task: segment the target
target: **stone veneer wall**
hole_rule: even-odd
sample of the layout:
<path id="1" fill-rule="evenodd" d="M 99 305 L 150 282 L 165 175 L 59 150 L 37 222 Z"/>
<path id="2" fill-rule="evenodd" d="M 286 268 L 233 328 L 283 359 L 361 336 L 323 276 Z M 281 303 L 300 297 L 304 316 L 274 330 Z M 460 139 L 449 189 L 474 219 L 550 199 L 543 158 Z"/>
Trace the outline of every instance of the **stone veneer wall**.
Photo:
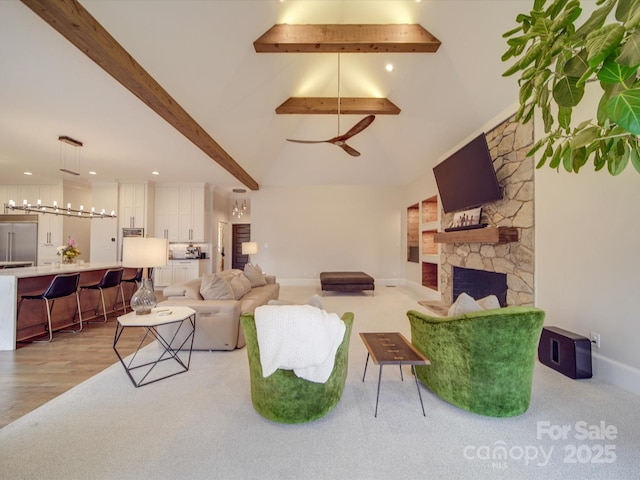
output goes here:
<path id="1" fill-rule="evenodd" d="M 451 283 L 453 266 L 503 273 L 507 274 L 507 305 L 534 305 L 534 158 L 525 156 L 533 144 L 533 122 L 524 125 L 517 122 L 512 117 L 485 134 L 489 147 L 499 183 L 503 191 L 503 199 L 483 206 L 482 221 L 492 226 L 518 227 L 519 242 L 496 244 L 476 243 L 454 244 L 442 244 L 440 258 L 440 289 L 445 305 L 452 304 L 452 287 Z M 441 211 L 442 227 L 448 226 L 452 223 L 453 213 L 445 214 Z"/>

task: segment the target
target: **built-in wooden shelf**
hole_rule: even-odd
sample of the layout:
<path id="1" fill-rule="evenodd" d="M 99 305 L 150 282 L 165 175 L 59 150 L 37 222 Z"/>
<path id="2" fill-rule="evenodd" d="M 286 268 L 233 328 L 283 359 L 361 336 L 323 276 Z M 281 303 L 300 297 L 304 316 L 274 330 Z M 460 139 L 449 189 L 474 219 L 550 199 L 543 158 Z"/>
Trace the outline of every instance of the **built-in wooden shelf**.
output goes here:
<path id="1" fill-rule="evenodd" d="M 506 243 L 518 241 L 518 230 L 514 227 L 487 227 L 483 228 L 450 232 L 439 232 L 434 235 L 434 243 Z"/>

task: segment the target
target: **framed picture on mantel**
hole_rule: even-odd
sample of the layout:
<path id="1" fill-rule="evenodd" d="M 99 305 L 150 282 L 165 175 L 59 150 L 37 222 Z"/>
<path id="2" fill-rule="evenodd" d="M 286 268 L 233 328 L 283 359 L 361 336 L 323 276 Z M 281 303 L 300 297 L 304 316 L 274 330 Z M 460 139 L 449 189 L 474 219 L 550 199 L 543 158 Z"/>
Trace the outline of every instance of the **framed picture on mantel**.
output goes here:
<path id="1" fill-rule="evenodd" d="M 454 215 L 452 228 L 458 228 L 471 227 L 476 226 L 480 224 L 482 210 L 481 206 L 477 208 L 456 212 Z"/>

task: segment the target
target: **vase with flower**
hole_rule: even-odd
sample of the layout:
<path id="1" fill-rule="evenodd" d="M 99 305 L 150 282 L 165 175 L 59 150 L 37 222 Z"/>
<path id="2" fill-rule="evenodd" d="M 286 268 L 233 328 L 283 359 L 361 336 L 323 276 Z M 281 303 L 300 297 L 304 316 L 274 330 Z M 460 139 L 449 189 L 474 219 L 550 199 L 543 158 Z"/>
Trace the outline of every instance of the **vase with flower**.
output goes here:
<path id="1" fill-rule="evenodd" d="M 75 240 L 70 237 L 67 244 L 57 248 L 57 255 L 62 256 L 62 264 L 74 264 L 75 260 L 81 253 L 79 249 L 77 248 Z"/>

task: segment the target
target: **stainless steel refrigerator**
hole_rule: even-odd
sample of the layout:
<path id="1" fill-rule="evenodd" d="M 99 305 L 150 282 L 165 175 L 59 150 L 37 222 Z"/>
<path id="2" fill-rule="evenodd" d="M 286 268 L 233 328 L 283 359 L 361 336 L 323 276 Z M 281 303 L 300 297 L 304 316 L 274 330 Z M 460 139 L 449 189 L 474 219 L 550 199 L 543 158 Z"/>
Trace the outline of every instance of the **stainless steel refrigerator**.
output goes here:
<path id="1" fill-rule="evenodd" d="M 33 262 L 33 265 L 37 265 L 38 231 L 38 215 L 21 215 L 5 214 L 0 216 L 0 263 L 15 262 Z"/>

